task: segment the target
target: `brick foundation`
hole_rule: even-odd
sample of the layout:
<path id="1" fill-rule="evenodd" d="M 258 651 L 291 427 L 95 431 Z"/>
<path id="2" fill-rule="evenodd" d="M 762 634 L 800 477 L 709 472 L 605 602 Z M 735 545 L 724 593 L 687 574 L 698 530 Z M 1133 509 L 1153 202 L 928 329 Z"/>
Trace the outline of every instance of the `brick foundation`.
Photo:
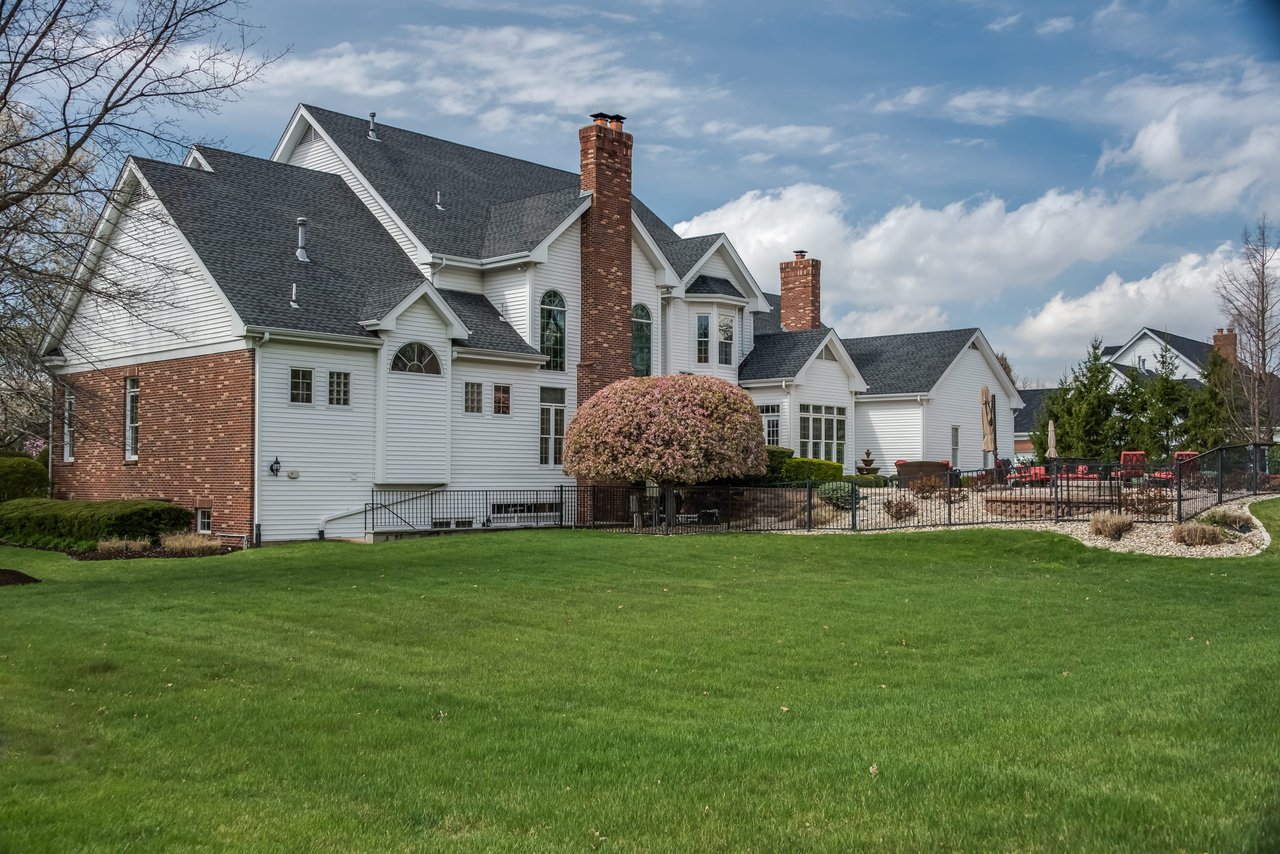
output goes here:
<path id="1" fill-rule="evenodd" d="M 211 508 L 214 533 L 230 537 L 252 536 L 254 456 L 254 351 L 237 351 L 63 375 L 63 380 L 75 391 L 75 462 L 63 462 L 62 393 L 55 395 L 52 458 L 53 496 L 66 499 L 156 498 L 170 500 L 192 509 Z M 137 461 L 124 460 L 125 378 L 137 376 L 140 393 Z"/>

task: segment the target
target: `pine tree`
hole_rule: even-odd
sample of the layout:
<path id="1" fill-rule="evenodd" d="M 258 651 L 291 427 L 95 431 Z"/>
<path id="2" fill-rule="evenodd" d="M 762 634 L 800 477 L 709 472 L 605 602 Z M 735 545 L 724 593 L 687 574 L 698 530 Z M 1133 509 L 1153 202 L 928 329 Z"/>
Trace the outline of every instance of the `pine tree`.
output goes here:
<path id="1" fill-rule="evenodd" d="M 1062 457 L 1094 459 L 1108 461 L 1117 459 L 1118 455 L 1112 434 L 1115 428 L 1113 422 L 1118 396 L 1112 391 L 1113 367 L 1102 357 L 1102 342 L 1100 338 L 1093 338 L 1088 354 L 1072 371 L 1060 420 L 1056 424 L 1059 452 Z"/>
<path id="2" fill-rule="evenodd" d="M 1236 395 L 1231 364 L 1216 350 L 1212 350 L 1199 385 L 1188 391 L 1187 416 L 1184 426 L 1184 444 L 1190 448 L 1203 451 L 1242 439 L 1233 430 L 1232 409 Z"/>

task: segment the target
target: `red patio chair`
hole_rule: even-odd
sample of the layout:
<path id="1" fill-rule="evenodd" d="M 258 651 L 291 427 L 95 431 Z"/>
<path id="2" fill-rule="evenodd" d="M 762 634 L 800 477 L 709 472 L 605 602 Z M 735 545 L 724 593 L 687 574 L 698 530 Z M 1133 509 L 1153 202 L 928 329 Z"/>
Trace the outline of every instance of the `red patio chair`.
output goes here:
<path id="1" fill-rule="evenodd" d="M 1117 475 L 1120 479 L 1129 480 L 1143 479 L 1146 475 L 1147 455 L 1145 451 L 1122 451 L 1120 457 L 1120 463 Z"/>

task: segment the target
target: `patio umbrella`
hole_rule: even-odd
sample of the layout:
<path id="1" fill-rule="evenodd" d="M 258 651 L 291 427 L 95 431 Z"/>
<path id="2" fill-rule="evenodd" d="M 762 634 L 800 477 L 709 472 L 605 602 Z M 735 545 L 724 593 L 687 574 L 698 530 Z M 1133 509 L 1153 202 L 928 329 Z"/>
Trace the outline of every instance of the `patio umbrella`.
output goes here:
<path id="1" fill-rule="evenodd" d="M 982 414 L 983 452 L 995 455 L 996 448 L 995 402 L 988 386 L 982 385 L 979 396 Z"/>
<path id="2" fill-rule="evenodd" d="M 1047 429 L 1047 443 L 1046 458 L 1057 458 L 1058 454 L 1056 446 L 1056 431 L 1054 421 L 1050 419 Z"/>

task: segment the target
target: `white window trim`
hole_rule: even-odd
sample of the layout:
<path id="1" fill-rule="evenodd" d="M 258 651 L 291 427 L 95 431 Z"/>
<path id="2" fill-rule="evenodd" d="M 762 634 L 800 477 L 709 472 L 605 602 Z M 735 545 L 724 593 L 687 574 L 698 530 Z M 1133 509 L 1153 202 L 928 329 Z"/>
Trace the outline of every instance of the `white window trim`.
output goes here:
<path id="1" fill-rule="evenodd" d="M 311 367 L 292 365 L 288 368 L 289 373 L 287 378 L 286 391 L 288 405 L 294 407 L 300 407 L 315 408 L 317 395 L 316 392 L 316 370 Z M 311 393 L 311 398 L 310 402 L 293 401 L 292 375 L 294 371 L 306 371 L 310 373 L 311 377 L 310 385 Z"/>
<path id="2" fill-rule="evenodd" d="M 561 469 L 563 465 L 563 448 L 564 436 L 567 426 L 567 390 L 561 389 L 565 394 L 566 403 L 545 403 L 541 401 L 541 388 L 561 388 L 554 386 L 540 387 L 539 399 L 538 434 L 538 466 L 543 469 Z M 559 438 L 561 442 L 561 462 L 555 462 L 555 410 L 562 412 L 562 424 Z M 549 421 L 551 428 L 550 434 L 543 434 L 541 427 L 542 421 L 542 414 L 544 410 L 551 410 L 551 415 Z M 542 462 L 543 441 L 550 439 L 548 462 Z"/>
<path id="3" fill-rule="evenodd" d="M 212 508 L 196 508 L 196 532 L 203 534 L 212 534 Z M 203 514 L 207 514 L 207 526 L 202 524 Z"/>
<path id="4" fill-rule="evenodd" d="M 710 313 L 694 313 L 694 365 L 714 365 L 710 344 L 715 340 L 712 321 L 714 315 Z M 707 318 L 707 357 L 705 361 L 701 360 L 698 346 L 701 341 L 699 326 L 702 318 Z"/>
<path id="5" fill-rule="evenodd" d="M 720 367 L 735 367 L 737 363 L 735 350 L 737 338 L 736 320 L 733 315 L 718 313 L 716 320 L 715 330 L 716 356 L 715 364 Z M 721 324 L 728 321 L 730 336 L 730 340 L 724 341 L 722 337 Z M 724 343 L 729 345 L 729 361 L 725 362 L 721 357 L 721 347 Z"/>
<path id="6" fill-rule="evenodd" d="M 463 381 L 462 386 L 462 410 L 464 415 L 479 417 L 485 415 L 485 383 L 472 381 Z M 477 386 L 479 389 L 479 397 L 478 408 L 470 411 L 467 407 L 467 392 L 468 386 Z"/>
<path id="7" fill-rule="evenodd" d="M 137 461 L 140 442 L 140 381 L 137 376 L 125 377 L 124 435 L 124 457 L 126 461 Z M 130 415 L 131 403 L 138 420 L 130 424 Z"/>
<path id="8" fill-rule="evenodd" d="M 63 462 L 75 462 L 74 449 L 74 428 L 75 406 L 75 396 L 73 392 L 64 391 L 63 408 Z"/>
<path id="9" fill-rule="evenodd" d="M 510 418 L 514 409 L 513 396 L 514 398 L 513 384 L 509 383 L 494 383 L 492 392 L 490 398 L 489 414 L 499 418 Z M 496 389 L 504 386 L 507 390 L 507 399 L 508 411 L 504 413 L 500 413 L 496 411 Z"/>
<path id="10" fill-rule="evenodd" d="M 353 407 L 352 398 L 352 375 L 350 371 L 338 371 L 328 370 L 326 373 L 326 391 L 325 402 L 326 406 L 330 406 L 342 409 L 349 409 Z M 332 379 L 335 374 L 346 374 L 346 391 L 347 403 L 332 403 Z M 315 400 L 314 377 L 313 373 L 313 401 Z"/>

